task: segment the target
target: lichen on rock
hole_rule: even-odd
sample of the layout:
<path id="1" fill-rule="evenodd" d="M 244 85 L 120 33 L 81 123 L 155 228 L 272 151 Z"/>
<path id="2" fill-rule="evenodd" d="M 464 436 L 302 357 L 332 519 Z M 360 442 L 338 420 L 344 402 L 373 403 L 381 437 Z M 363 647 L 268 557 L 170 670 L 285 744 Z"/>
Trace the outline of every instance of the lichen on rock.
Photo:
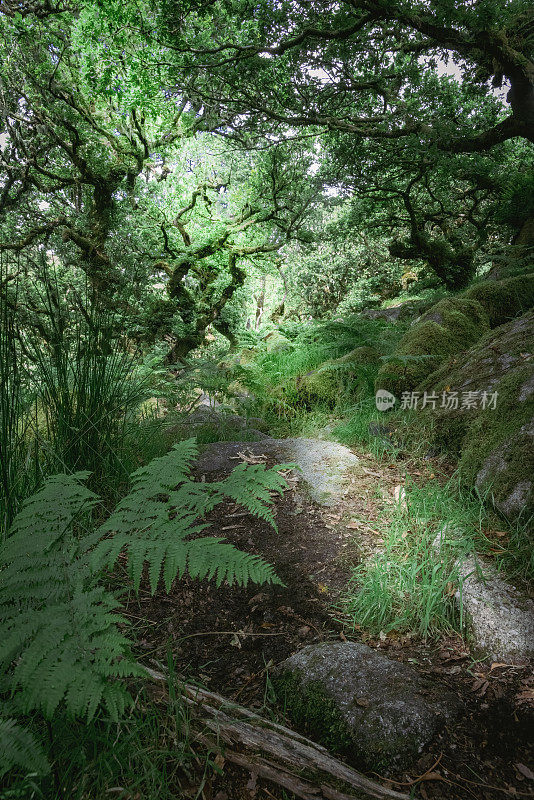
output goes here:
<path id="1" fill-rule="evenodd" d="M 484 335 L 477 344 L 433 373 L 417 387 L 420 392 L 431 391 L 439 395 L 445 390 L 457 392 L 460 400 L 458 409 L 428 407 L 411 422 L 412 436 L 424 436 L 432 447 L 458 457 L 460 475 L 465 483 L 476 486 L 481 493 L 491 496 L 497 508 L 508 517 L 527 521 L 534 511 L 534 310 Z M 480 403 L 471 408 L 462 407 L 462 396 L 467 392 L 495 397 L 483 408 Z"/>
<path id="2" fill-rule="evenodd" d="M 429 686 L 412 667 L 392 660 L 361 643 L 346 642 L 342 643 L 325 643 L 307 646 L 283 662 L 273 678 L 280 702 L 298 725 L 329 747 L 350 757 L 359 767 L 380 771 L 409 765 L 433 738 L 445 722 L 453 718 L 457 711 L 457 699 L 448 693 Z"/>

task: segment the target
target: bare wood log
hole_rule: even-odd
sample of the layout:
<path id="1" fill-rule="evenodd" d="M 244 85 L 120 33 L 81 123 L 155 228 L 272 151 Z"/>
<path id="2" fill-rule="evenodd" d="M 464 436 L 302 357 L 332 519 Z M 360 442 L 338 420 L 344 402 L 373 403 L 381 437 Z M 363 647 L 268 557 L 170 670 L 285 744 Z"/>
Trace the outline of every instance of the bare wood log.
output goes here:
<path id="1" fill-rule="evenodd" d="M 189 713 L 188 727 L 190 736 L 210 749 L 220 751 L 226 760 L 246 769 L 282 787 L 303 800 L 409 800 L 408 795 L 389 789 L 366 777 L 331 755 L 326 748 L 283 726 L 264 718 L 218 694 L 185 683 L 182 689 L 182 696 Z"/>

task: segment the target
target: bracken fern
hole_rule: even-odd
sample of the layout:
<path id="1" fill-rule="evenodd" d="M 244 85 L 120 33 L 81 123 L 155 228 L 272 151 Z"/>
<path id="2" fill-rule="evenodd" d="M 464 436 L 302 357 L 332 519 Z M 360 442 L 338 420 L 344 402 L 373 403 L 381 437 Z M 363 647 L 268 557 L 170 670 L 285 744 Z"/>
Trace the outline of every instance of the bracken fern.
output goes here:
<path id="1" fill-rule="evenodd" d="M 147 674 L 130 653 L 131 643 L 121 630 L 127 622 L 118 614 L 119 600 L 104 585 L 104 568 L 112 568 L 121 553 L 126 556 L 133 584 L 137 590 L 146 564 L 152 591 L 156 591 L 162 574 L 167 591 L 176 577 L 184 574 L 244 585 L 249 581 L 280 583 L 271 566 L 259 557 L 241 552 L 219 537 L 202 537 L 206 514 L 228 497 L 274 525 L 270 494 L 282 491 L 286 484 L 279 468 L 241 465 L 225 480 L 213 483 L 194 482 L 190 471 L 197 454 L 195 440 L 184 441 L 133 474 L 131 491 L 119 504 L 107 521 L 96 530 L 91 524 L 92 511 L 98 499 L 85 485 L 89 472 L 51 476 L 40 490 L 26 501 L 15 518 L 0 554 L 0 750 L 0 776 L 13 767 L 43 774 L 47 771 L 46 758 L 28 729 L 21 726 L 19 718 L 39 714 L 49 721 L 59 709 L 74 718 L 91 720 L 100 707 L 116 721 L 132 701 L 123 679 Z"/>
<path id="2" fill-rule="evenodd" d="M 269 564 L 258 557 L 243 553 L 218 537 L 188 538 L 201 533 L 207 527 L 201 518 L 226 498 L 231 498 L 257 516 L 275 525 L 270 506 L 272 492 L 281 492 L 286 483 L 277 470 L 268 470 L 262 465 L 239 465 L 226 480 L 212 483 L 193 482 L 189 472 L 197 453 L 195 441 L 191 439 L 176 444 L 171 452 L 150 462 L 132 474 L 133 485 L 130 494 L 119 503 L 115 511 L 99 530 L 102 535 L 111 534 L 110 538 L 102 540 L 95 549 L 93 559 L 95 566 L 111 568 L 121 553 L 127 554 L 130 575 L 135 588 L 139 588 L 144 564 L 148 562 L 151 590 L 155 593 L 162 571 L 167 592 L 176 576 L 188 572 L 192 577 L 215 578 L 218 586 L 222 582 L 246 584 L 249 579 L 258 582 L 279 582 Z"/>

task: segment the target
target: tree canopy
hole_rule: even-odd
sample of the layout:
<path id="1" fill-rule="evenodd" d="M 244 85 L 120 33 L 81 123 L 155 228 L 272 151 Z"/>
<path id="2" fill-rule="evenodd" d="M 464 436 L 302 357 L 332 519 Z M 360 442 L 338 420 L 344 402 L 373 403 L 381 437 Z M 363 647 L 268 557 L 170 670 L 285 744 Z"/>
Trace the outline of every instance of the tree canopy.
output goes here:
<path id="1" fill-rule="evenodd" d="M 480 0 L 468 3 L 355 0 L 331 3 L 234 0 L 172 3 L 161 0 L 56 3 L 35 1 L 0 5 L 4 55 L 1 71 L 2 116 L 1 249 L 27 255 L 45 246 L 87 279 L 93 290 L 126 313 L 129 328 L 168 339 L 173 356 L 183 355 L 199 344 L 211 323 L 233 340 L 223 310 L 246 281 L 252 258 L 266 262 L 291 241 L 301 242 L 304 254 L 326 235 L 318 221 L 339 199 L 346 199 L 342 227 L 352 235 L 381 236 L 393 259 L 426 265 L 446 287 L 458 289 L 514 239 L 524 247 L 532 245 L 532 147 L 534 122 L 533 65 L 534 20 L 530 5 L 522 0 Z"/>

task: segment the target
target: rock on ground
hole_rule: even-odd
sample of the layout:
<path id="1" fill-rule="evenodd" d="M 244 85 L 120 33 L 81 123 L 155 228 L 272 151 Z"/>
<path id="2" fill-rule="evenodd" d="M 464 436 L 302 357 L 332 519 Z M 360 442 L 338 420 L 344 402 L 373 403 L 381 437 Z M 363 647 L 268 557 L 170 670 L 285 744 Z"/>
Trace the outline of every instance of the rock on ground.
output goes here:
<path id="1" fill-rule="evenodd" d="M 201 473 L 220 472 L 230 472 L 237 464 L 242 453 L 257 459 L 263 455 L 283 463 L 294 462 L 300 469 L 299 476 L 313 500 L 322 505 L 332 505 L 342 497 L 347 488 L 347 471 L 359 465 L 359 459 L 346 447 L 340 444 L 319 439 L 305 438 L 271 439 L 267 438 L 259 442 L 220 442 L 209 444 L 197 462 L 197 471 Z"/>
<path id="2" fill-rule="evenodd" d="M 468 615 L 476 647 L 499 661 L 513 662 L 527 660 L 534 657 L 534 602 L 524 596 L 497 573 L 493 566 L 484 561 L 469 558 L 461 566 L 460 572 L 463 579 L 461 599 L 459 591 L 456 596 L 457 602 L 461 600 L 464 612 Z"/>
<path id="3" fill-rule="evenodd" d="M 498 510 L 510 519 L 518 519 L 526 524 L 534 513 L 534 309 L 490 331 L 468 350 L 456 355 L 416 388 L 422 398 L 424 391 L 441 399 L 443 392 L 456 393 L 459 408 L 449 407 L 438 399 L 435 409 L 431 403 L 418 411 L 407 431 L 408 435 L 418 439 L 426 438 L 432 450 L 447 452 L 459 460 L 459 470 L 464 484 L 475 486 L 492 501 Z M 464 404 L 464 400 L 470 397 L 473 402 Z"/>
<path id="4" fill-rule="evenodd" d="M 457 699 L 441 689 L 431 690 L 412 667 L 392 660 L 361 643 L 345 642 L 320 644 L 307 646 L 280 664 L 274 678 L 281 702 L 285 704 L 291 717 L 327 745 L 350 756 L 360 766 L 377 771 L 406 766 L 413 761 L 446 722 L 457 714 Z"/>
<path id="5" fill-rule="evenodd" d="M 470 628 L 474 649 L 496 660 L 515 663 L 527 661 L 534 657 L 534 601 L 523 594 L 519 589 L 507 582 L 488 560 L 480 556 L 468 556 L 458 563 L 459 576 L 461 580 L 461 590 L 456 591 L 455 600 L 465 617 Z M 439 551 L 447 542 L 449 532 L 446 525 L 437 536 L 433 546 Z"/>

